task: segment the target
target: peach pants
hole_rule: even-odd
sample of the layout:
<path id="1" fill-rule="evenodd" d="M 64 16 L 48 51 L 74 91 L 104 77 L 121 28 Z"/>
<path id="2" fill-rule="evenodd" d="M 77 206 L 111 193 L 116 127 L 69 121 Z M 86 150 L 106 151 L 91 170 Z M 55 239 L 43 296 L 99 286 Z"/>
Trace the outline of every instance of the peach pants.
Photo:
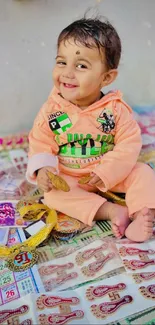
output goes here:
<path id="1" fill-rule="evenodd" d="M 91 225 L 94 218 L 98 210 L 106 201 L 106 199 L 95 193 L 96 189 L 88 186 L 88 191 L 78 184 L 78 177 L 74 177 L 63 174 L 60 175 L 67 181 L 71 189 L 70 192 L 64 192 L 54 189 L 49 192 L 44 194 L 45 204 L 54 209 L 79 220 L 86 224 Z M 125 180 L 110 190 L 114 192 L 126 193 L 126 203 L 128 207 L 129 211 L 129 216 L 145 207 L 151 208 L 155 208 L 155 172 L 148 165 L 141 163 L 137 163 L 131 172 Z"/>

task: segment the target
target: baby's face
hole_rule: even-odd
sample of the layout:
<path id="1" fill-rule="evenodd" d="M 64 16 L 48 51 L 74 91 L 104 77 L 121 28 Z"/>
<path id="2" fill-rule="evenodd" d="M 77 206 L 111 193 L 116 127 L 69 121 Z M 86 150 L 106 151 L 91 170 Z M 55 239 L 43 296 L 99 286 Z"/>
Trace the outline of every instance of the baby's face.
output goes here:
<path id="1" fill-rule="evenodd" d="M 104 74 L 105 74 L 107 70 L 104 56 L 103 54 L 101 58 L 101 54 L 97 48 L 88 48 L 80 44 L 76 44 L 72 39 L 65 42 L 61 42 L 58 51 L 56 60 L 56 64 L 53 71 L 53 78 L 55 86 L 60 90 L 60 92 L 65 99 L 79 106 L 87 106 L 91 104 L 98 99 L 100 95 L 100 91 L 103 85 Z"/>

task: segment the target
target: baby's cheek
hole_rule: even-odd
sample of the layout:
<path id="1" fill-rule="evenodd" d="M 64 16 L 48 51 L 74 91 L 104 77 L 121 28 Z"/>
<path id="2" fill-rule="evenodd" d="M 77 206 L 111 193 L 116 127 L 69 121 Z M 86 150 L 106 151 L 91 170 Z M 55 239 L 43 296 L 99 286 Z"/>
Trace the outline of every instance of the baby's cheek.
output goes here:
<path id="1" fill-rule="evenodd" d="M 58 68 L 55 68 L 52 73 L 53 81 L 56 83 L 58 83 L 59 78 L 60 74 L 60 72 L 56 69 Z"/>

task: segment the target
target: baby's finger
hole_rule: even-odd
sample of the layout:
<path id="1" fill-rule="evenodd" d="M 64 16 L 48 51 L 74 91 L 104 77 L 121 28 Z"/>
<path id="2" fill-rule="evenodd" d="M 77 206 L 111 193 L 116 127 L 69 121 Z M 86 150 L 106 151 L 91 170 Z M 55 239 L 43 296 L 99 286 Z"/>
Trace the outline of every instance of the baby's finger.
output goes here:
<path id="1" fill-rule="evenodd" d="M 43 191 L 47 193 L 51 191 L 51 188 L 48 186 L 43 186 L 41 187 Z"/>
<path id="2" fill-rule="evenodd" d="M 40 187 L 49 187 L 49 183 L 45 181 L 41 181 L 43 182 L 37 182 L 37 185 Z"/>
<path id="3" fill-rule="evenodd" d="M 48 182 L 48 187 L 51 189 L 54 187 L 51 181 Z"/>
<path id="4" fill-rule="evenodd" d="M 38 182 L 43 183 L 48 183 L 48 179 L 49 180 L 46 174 L 44 177 L 40 176 L 37 180 Z"/>
<path id="5" fill-rule="evenodd" d="M 100 178 L 99 177 L 95 175 L 89 182 L 90 185 L 96 185 L 96 182 L 97 184 L 100 180 Z"/>
<path id="6" fill-rule="evenodd" d="M 53 167 L 47 167 L 46 171 L 48 174 L 48 171 L 54 174 L 55 175 L 59 174 L 58 173 L 57 169 Z"/>
<path id="7" fill-rule="evenodd" d="M 97 187 L 104 185 L 103 184 L 102 180 L 101 180 L 94 185 Z"/>

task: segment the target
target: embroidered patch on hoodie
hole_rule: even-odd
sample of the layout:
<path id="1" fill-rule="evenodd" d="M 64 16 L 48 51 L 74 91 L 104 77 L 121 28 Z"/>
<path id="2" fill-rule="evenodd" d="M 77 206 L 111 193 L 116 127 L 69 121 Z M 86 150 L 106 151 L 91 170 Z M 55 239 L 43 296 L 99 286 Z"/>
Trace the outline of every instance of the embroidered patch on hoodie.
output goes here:
<path id="1" fill-rule="evenodd" d="M 58 135 L 63 133 L 67 131 L 67 130 L 71 128 L 72 124 L 72 123 L 67 113 L 61 111 L 57 111 L 57 112 L 50 114 L 50 116 L 49 117 L 48 115 L 49 125 L 54 134 Z"/>
<path id="2" fill-rule="evenodd" d="M 111 110 L 105 108 L 101 113 L 97 119 L 97 120 L 101 125 L 99 127 L 102 131 L 106 133 L 110 133 L 115 127 L 115 124 L 114 117 Z"/>

